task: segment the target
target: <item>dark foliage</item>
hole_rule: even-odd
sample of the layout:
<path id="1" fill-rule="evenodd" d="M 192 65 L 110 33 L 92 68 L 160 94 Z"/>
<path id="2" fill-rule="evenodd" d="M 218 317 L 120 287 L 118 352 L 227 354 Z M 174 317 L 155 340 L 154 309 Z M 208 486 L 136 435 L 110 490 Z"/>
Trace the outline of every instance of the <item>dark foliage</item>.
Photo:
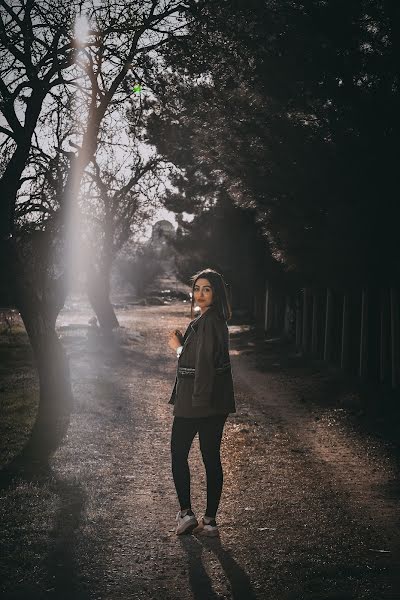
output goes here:
<path id="1" fill-rule="evenodd" d="M 234 206 L 226 194 L 221 193 L 215 204 L 199 212 L 190 223 L 182 222 L 173 245 L 177 251 L 176 265 L 178 274 L 181 280 L 186 282 L 196 272 L 203 268 L 210 267 L 222 273 L 229 286 L 233 308 L 252 308 L 254 296 L 264 289 L 264 278 L 267 273 L 276 280 L 282 276 L 282 269 L 278 263 L 272 259 L 268 249 L 268 244 L 262 233 L 260 224 L 256 222 L 256 214 L 254 210 L 245 210 Z"/>
<path id="2" fill-rule="evenodd" d="M 193 3 L 190 36 L 171 42 L 168 59 L 178 75 L 170 81 L 162 108 L 154 118 L 150 138 L 171 160 L 186 170 L 187 176 L 177 180 L 181 196 L 168 198 L 168 205 L 179 210 L 198 207 L 215 187 L 222 186 L 239 206 L 255 208 L 262 221 L 274 256 L 289 269 L 295 269 L 311 282 L 344 284 L 395 280 L 399 273 L 397 262 L 397 226 L 400 211 L 396 198 L 396 162 L 399 127 L 399 5 L 391 1 L 360 0 L 350 3 L 335 0 L 298 2 L 223 2 L 211 0 Z M 204 75 L 193 85 L 187 82 Z"/>

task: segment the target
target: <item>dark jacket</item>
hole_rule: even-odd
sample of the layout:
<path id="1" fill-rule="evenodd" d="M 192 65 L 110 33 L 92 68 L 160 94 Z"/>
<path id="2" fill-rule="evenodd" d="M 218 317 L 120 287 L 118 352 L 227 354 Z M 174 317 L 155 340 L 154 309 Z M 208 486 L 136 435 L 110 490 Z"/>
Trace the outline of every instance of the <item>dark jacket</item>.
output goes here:
<path id="1" fill-rule="evenodd" d="M 236 411 L 235 404 L 231 368 L 229 354 L 229 335 L 227 325 L 214 306 L 210 306 L 203 315 L 190 322 L 183 339 L 183 349 L 178 359 L 177 374 L 175 383 L 169 403 L 174 405 L 173 415 L 185 417 L 207 416 L 215 414 L 227 414 Z"/>

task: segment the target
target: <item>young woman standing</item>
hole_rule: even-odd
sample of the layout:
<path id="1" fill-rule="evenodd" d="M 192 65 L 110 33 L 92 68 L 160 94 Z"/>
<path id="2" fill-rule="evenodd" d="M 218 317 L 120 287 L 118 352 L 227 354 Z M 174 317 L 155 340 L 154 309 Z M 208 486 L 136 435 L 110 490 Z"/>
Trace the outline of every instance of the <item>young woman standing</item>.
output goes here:
<path id="1" fill-rule="evenodd" d="M 177 331 L 171 333 L 168 342 L 169 346 L 176 351 L 178 358 L 177 375 L 169 403 L 174 405 L 174 417 L 171 438 L 172 472 L 180 507 L 177 517 L 176 534 L 193 533 L 214 537 L 219 535 L 216 519 L 223 483 L 223 474 L 220 456 L 220 448 L 224 425 L 229 413 L 235 412 L 235 404 L 229 352 L 229 338 L 227 322 L 232 316 L 225 283 L 220 273 L 208 268 L 197 273 L 191 278 L 192 288 L 191 318 L 193 319 L 193 308 L 195 303 L 200 309 L 200 315 L 190 323 L 184 335 Z M 207 504 L 204 517 L 198 522 L 192 510 L 190 494 L 190 472 L 188 462 L 188 456 L 194 437 L 198 432 L 201 452 L 206 471 L 207 485 Z"/>

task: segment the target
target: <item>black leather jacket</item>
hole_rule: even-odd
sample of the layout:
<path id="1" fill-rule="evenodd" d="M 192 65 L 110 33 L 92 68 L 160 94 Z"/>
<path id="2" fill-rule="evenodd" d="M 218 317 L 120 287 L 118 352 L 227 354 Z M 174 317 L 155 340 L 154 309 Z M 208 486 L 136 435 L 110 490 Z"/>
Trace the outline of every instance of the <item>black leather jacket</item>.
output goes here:
<path id="1" fill-rule="evenodd" d="M 174 405 L 174 415 L 186 417 L 205 416 L 235 412 L 235 404 L 231 368 L 229 354 L 229 336 L 227 324 L 214 306 L 210 306 L 205 313 L 189 323 L 183 339 L 183 349 L 178 360 L 177 372 L 175 383 L 169 403 Z"/>

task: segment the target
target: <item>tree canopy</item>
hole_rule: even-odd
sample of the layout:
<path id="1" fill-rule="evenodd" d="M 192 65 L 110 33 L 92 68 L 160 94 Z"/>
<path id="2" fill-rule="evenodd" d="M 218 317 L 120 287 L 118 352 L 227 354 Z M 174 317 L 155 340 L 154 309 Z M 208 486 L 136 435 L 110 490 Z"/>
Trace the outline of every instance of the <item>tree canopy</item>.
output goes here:
<path id="1" fill-rule="evenodd" d="M 294 269 L 309 281 L 342 285 L 358 282 L 395 279 L 398 275 L 397 256 L 397 219 L 400 215 L 396 195 L 396 149 L 398 133 L 399 69 L 399 6 L 391 1 L 360 0 L 356 2 L 310 0 L 300 3 L 287 0 L 261 2 L 238 0 L 234 2 L 200 1 L 192 3 L 188 36 L 170 42 L 168 60 L 175 73 L 161 111 L 154 116 L 150 138 L 165 155 L 182 168 L 182 174 L 176 181 L 179 193 L 168 199 L 169 205 L 183 211 L 207 199 L 213 187 L 223 186 L 237 205 L 256 209 L 274 256 L 289 270 Z"/>

